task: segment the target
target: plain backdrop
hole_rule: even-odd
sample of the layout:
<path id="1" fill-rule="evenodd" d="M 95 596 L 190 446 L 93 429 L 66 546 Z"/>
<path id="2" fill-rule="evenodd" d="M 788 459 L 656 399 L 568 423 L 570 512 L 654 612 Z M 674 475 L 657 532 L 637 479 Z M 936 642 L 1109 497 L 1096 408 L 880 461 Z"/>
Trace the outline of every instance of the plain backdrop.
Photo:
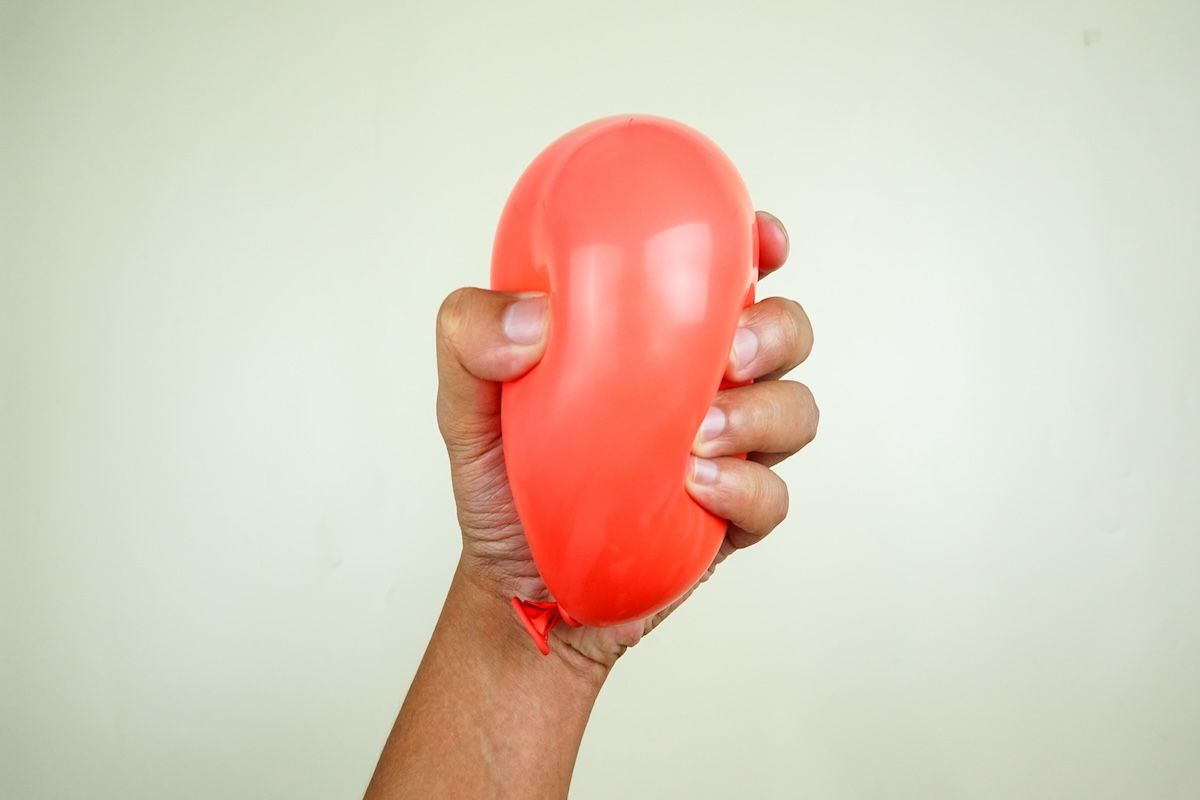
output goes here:
<path id="1" fill-rule="evenodd" d="M 816 325 L 815 354 L 795 375 L 812 387 L 824 412 L 818 441 L 780 469 L 792 487 L 792 516 L 762 546 L 732 558 L 683 610 L 617 665 L 581 746 L 574 798 L 1196 798 L 1200 787 L 1200 6 L 1194 2 L 689 2 L 671 3 L 5 3 L 0 14 L 0 328 L 3 351 L 0 440 L 0 796 L 7 798 L 323 798 L 359 796 L 427 641 L 456 558 L 458 537 L 444 453 L 435 427 L 433 321 L 441 297 L 459 285 L 486 285 L 492 234 L 505 196 L 528 161 L 558 134 L 597 116 L 638 111 L 677 118 L 709 134 L 739 166 L 758 207 L 776 212 L 791 229 L 791 263 L 761 289 L 803 301 Z"/>

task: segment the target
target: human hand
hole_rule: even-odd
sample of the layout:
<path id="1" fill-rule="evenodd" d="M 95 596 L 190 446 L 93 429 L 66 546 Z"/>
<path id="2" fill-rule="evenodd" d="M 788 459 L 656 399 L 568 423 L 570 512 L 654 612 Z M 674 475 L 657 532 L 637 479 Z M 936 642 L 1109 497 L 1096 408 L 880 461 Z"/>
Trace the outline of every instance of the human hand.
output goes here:
<path id="1" fill-rule="evenodd" d="M 548 592 L 534 564 L 512 497 L 505 470 L 500 421 L 500 382 L 515 379 L 533 367 L 543 355 L 548 327 L 548 304 L 543 294 L 522 295 L 462 288 L 448 296 L 438 314 L 437 343 L 439 386 L 437 407 L 439 426 L 447 447 L 464 546 L 458 572 L 477 589 L 507 604 L 509 597 L 544 598 Z M 770 468 L 806 445 L 815 435 L 819 415 L 811 393 L 803 384 L 780 379 L 808 356 L 814 338 L 808 318 L 798 303 L 782 298 L 766 298 L 742 312 L 726 372 L 728 380 L 753 384 L 720 390 L 696 438 L 686 489 L 699 504 L 731 523 L 715 559 L 699 582 L 704 582 L 730 553 L 759 541 L 782 521 L 788 510 L 787 486 Z M 684 601 L 688 595 L 652 617 L 607 628 L 557 626 L 551 636 L 580 656 L 607 668 Z M 783 265 L 788 247 L 786 232 L 775 217 L 758 212 L 761 278 Z M 733 456 L 748 452 L 745 461 Z"/>
<path id="2" fill-rule="evenodd" d="M 686 597 L 652 617 L 608 628 L 556 626 L 551 633 L 557 642 L 548 659 L 537 652 L 512 613 L 509 597 L 542 598 L 548 593 L 532 559 L 507 480 L 501 436 L 500 382 L 520 377 L 542 358 L 547 330 L 546 297 L 464 289 L 449 295 L 438 315 L 438 421 L 448 452 L 464 547 L 440 617 L 367 790 L 367 797 L 566 797 L 579 745 L 595 700 L 614 661 L 671 613 Z M 804 311 L 792 301 L 768 297 L 742 313 L 725 376 L 732 382 L 750 384 L 720 391 L 693 444 L 694 460 L 685 486 L 698 503 L 730 522 L 725 539 L 701 583 L 729 553 L 763 539 L 787 513 L 787 486 L 769 468 L 803 447 L 815 434 L 818 411 L 807 388 L 779 378 L 805 359 L 812 345 L 812 331 Z M 776 218 L 759 213 L 760 277 L 781 266 L 787 253 L 787 236 Z"/>

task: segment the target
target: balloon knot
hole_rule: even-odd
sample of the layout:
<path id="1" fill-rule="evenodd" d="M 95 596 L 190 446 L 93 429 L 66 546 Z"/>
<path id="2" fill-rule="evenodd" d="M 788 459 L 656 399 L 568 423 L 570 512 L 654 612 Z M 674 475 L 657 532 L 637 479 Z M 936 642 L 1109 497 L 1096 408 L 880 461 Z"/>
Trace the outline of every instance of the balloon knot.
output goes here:
<path id="1" fill-rule="evenodd" d="M 579 627 L 580 623 L 571 618 L 557 603 L 548 602 L 523 601 L 516 597 L 512 597 L 512 605 L 525 629 L 543 655 L 549 655 L 548 637 L 550 632 L 560 620 L 572 627 Z"/>

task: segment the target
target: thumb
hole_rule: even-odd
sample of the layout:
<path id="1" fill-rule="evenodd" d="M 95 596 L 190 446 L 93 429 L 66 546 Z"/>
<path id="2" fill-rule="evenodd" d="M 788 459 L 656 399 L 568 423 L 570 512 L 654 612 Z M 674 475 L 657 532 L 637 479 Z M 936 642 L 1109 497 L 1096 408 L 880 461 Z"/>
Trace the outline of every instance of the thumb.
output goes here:
<path id="1" fill-rule="evenodd" d="M 500 382 L 514 379 L 525 373 L 540 360 L 544 352 L 548 327 L 548 303 L 545 294 L 496 292 L 475 288 L 463 288 L 451 293 L 442 304 L 437 317 L 437 357 L 439 381 L 437 407 L 439 427 L 452 457 L 480 455 L 500 439 Z"/>

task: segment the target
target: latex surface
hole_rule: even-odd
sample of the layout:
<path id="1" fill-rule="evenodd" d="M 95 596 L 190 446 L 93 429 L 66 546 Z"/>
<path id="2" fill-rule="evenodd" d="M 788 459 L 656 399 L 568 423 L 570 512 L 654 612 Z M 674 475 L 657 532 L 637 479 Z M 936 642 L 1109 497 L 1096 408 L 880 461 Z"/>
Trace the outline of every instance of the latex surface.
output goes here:
<path id="1" fill-rule="evenodd" d="M 711 563 L 727 525 L 695 503 L 683 488 L 693 438 L 720 385 L 740 310 L 753 301 L 757 244 L 753 208 L 744 184 L 729 160 L 709 139 L 679 123 L 653 117 L 627 116 L 598 120 L 566 134 L 539 155 L 520 178 L 503 211 L 493 250 L 492 288 L 550 293 L 552 321 L 545 357 L 531 372 L 503 387 L 502 419 L 506 465 L 516 504 L 538 570 L 560 607 L 581 623 L 604 626 L 644 617 L 668 605 L 694 584 Z"/>

